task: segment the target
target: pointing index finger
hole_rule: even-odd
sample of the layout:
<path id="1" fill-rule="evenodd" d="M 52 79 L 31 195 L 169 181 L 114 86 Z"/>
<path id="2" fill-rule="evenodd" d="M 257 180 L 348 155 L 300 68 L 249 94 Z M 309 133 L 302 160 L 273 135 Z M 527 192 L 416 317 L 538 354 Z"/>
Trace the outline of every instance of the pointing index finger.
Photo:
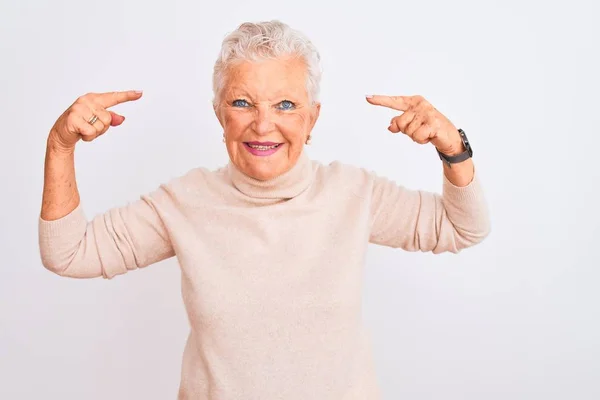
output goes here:
<path id="1" fill-rule="evenodd" d="M 410 96 L 396 96 L 374 95 L 367 95 L 366 98 L 369 103 L 376 105 L 382 106 L 401 111 L 406 111 L 411 107 L 412 103 Z"/>
<path id="2" fill-rule="evenodd" d="M 142 96 L 142 91 L 134 90 L 128 91 L 118 91 L 100 94 L 97 99 L 98 103 L 99 103 L 105 108 L 107 108 L 126 102 L 137 100 Z"/>

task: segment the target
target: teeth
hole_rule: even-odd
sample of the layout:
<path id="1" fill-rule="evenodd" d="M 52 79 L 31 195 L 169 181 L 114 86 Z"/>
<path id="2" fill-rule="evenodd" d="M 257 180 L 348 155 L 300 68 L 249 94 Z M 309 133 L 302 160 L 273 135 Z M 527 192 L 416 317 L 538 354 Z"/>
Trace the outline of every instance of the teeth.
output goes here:
<path id="1" fill-rule="evenodd" d="M 267 146 L 257 145 L 251 145 L 249 144 L 250 147 L 254 149 L 261 150 L 263 151 L 273 149 L 277 147 L 278 145 Z"/>

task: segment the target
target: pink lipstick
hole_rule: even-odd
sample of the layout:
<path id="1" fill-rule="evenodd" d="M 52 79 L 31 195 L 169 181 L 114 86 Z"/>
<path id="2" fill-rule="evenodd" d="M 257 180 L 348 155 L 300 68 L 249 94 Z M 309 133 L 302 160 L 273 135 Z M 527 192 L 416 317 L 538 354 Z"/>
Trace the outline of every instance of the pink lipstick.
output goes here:
<path id="1" fill-rule="evenodd" d="M 244 147 L 252 154 L 256 156 L 268 156 L 273 154 L 278 151 L 282 144 L 283 143 L 269 142 L 261 142 L 254 141 L 250 142 L 244 142 Z"/>

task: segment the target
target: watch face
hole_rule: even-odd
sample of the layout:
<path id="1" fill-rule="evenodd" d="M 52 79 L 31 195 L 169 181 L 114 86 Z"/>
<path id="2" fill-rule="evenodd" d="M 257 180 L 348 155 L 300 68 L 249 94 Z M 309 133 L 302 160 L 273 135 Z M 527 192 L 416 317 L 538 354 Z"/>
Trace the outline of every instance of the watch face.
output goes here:
<path id="1" fill-rule="evenodd" d="M 470 156 L 472 156 L 473 152 L 469 141 L 467 137 L 465 132 L 461 129 L 459 129 L 459 132 L 462 139 L 464 145 Z"/>

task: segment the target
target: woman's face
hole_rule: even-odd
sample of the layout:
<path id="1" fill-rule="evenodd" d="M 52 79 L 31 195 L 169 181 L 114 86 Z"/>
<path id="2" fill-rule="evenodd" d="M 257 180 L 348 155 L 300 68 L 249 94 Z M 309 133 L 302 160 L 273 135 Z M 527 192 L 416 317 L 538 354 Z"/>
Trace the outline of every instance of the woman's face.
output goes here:
<path id="1" fill-rule="evenodd" d="M 220 97 L 220 102 L 214 109 L 224 131 L 226 146 L 231 161 L 245 174 L 260 180 L 266 180 L 279 176 L 293 167 L 301 153 L 306 140 L 318 118 L 320 108 L 320 104 L 310 104 L 306 86 L 306 67 L 301 59 L 292 58 L 254 62 L 244 62 L 237 64 L 226 71 L 226 82 Z"/>

